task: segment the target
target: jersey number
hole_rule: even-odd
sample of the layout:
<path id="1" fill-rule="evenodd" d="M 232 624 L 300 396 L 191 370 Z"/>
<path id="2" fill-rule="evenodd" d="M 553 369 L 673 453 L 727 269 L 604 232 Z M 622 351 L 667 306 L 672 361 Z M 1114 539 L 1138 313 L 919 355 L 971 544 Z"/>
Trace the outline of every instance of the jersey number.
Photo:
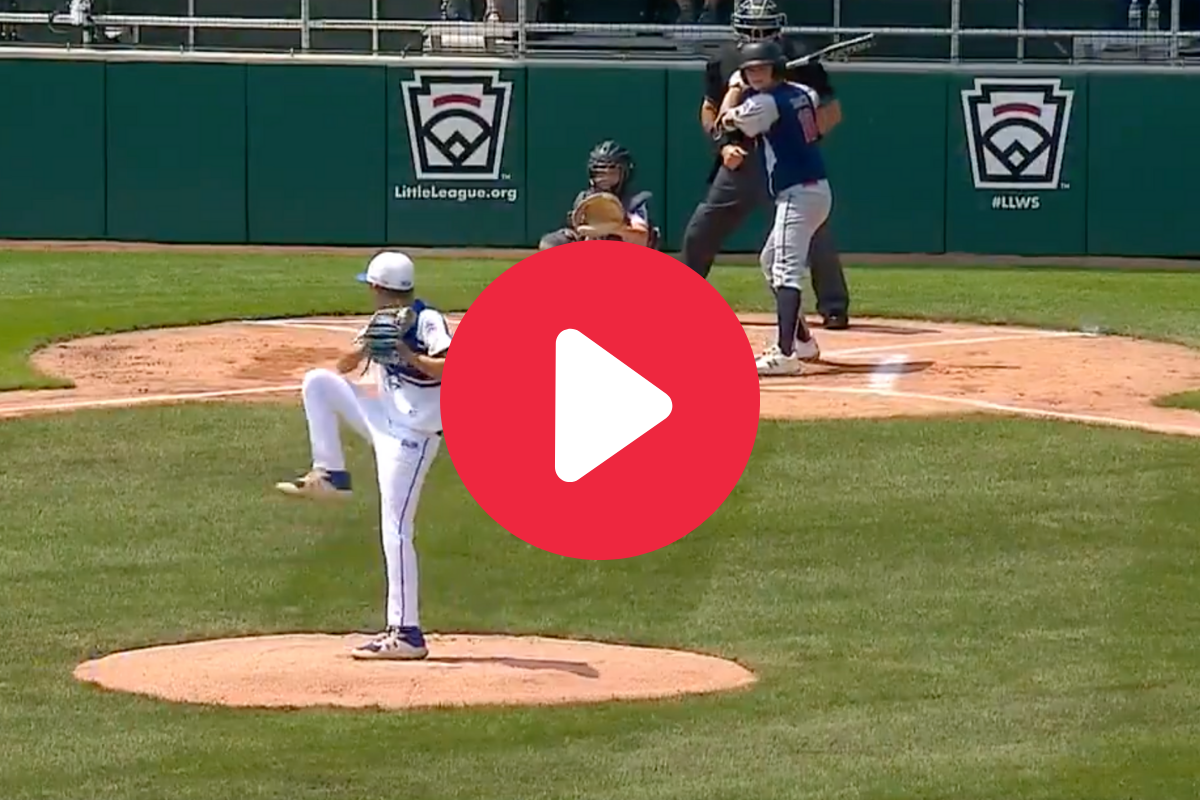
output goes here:
<path id="1" fill-rule="evenodd" d="M 806 142 L 810 144 L 816 142 L 820 135 L 819 128 L 816 119 L 815 112 L 812 106 L 806 104 L 798 110 L 798 118 L 805 137 Z"/>

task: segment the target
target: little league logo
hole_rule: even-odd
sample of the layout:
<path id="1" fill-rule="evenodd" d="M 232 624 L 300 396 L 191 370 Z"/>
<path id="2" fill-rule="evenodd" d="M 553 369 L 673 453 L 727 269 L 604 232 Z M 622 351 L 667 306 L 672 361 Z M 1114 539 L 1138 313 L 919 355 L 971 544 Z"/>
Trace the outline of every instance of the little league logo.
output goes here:
<path id="1" fill-rule="evenodd" d="M 417 180 L 499 180 L 512 93 L 512 83 L 501 80 L 500 71 L 455 70 L 417 71 L 411 79 L 401 83 L 402 99 L 406 114 L 414 169 Z"/>
<path id="2" fill-rule="evenodd" d="M 1062 88 L 1060 79 L 996 78 L 975 78 L 974 88 L 962 91 L 962 104 L 974 184 L 977 189 L 1050 190 L 1059 188 L 1061 172 L 1073 101 L 1074 90 Z"/>

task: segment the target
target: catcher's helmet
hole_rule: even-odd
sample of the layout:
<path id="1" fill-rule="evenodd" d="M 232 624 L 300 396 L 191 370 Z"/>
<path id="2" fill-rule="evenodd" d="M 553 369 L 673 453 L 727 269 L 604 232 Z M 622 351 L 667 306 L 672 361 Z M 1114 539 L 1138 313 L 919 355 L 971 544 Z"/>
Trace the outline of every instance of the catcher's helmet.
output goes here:
<path id="1" fill-rule="evenodd" d="M 778 10 L 775 0 L 739 0 L 731 19 L 733 29 L 738 38 L 743 41 L 758 41 L 778 37 L 786 23 L 786 15 Z"/>
<path id="2" fill-rule="evenodd" d="M 786 55 L 782 47 L 776 42 L 772 40 L 746 42 L 739 48 L 740 56 L 739 69 L 744 69 L 751 66 L 767 64 L 772 66 L 777 74 L 786 70 Z"/>
<path id="3" fill-rule="evenodd" d="M 633 172 L 634 164 L 631 154 L 625 147 L 613 140 L 605 140 L 595 146 L 589 154 L 588 161 L 588 170 L 589 178 L 594 178 L 597 171 L 614 166 L 621 170 L 620 186 L 629 180 Z"/>

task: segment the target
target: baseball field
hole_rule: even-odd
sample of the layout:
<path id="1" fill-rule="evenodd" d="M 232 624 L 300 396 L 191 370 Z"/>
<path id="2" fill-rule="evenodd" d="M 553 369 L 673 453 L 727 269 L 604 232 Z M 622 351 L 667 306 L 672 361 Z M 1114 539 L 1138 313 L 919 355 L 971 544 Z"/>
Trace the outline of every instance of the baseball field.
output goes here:
<path id="1" fill-rule="evenodd" d="M 448 456 L 434 462 L 417 517 L 423 619 L 434 657 L 440 645 L 460 655 L 413 664 L 337 662 L 322 646 L 379 629 L 384 579 L 372 480 L 346 505 L 295 504 L 271 491 L 273 483 L 306 468 L 309 453 L 297 387 L 306 368 L 328 365 L 370 306 L 355 276 L 365 253 L 25 246 L 0 250 L 0 587 L 0 798 L 477 798 L 548 799 L 821 798 L 985 800 L 1170 800 L 1196 797 L 1200 765 L 1200 271 L 979 265 L 849 266 L 854 325 L 848 331 L 816 331 L 825 357 L 807 376 L 762 384 L 763 421 L 745 476 L 717 514 L 683 540 L 653 554 L 611 563 L 569 560 L 534 549 L 497 527 L 467 495 Z M 513 259 L 417 255 L 419 294 L 458 315 Z M 711 277 L 756 346 L 770 337 L 771 299 L 756 269 L 727 265 Z M 677 691 L 636 698 L 636 688 L 663 677 L 689 653 L 710 658 L 679 670 Z M 367 445 L 348 436 L 351 471 L 372 475 Z M 705 664 L 750 678 L 718 688 Z M 223 649 L 161 647 L 228 639 Z M 562 649 L 561 657 L 525 653 L 524 646 Z"/>

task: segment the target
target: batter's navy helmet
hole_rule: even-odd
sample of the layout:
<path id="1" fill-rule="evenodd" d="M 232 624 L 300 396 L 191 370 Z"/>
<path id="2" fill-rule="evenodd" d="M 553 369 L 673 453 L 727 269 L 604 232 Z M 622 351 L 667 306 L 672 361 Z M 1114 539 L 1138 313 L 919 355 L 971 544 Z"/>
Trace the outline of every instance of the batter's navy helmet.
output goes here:
<path id="1" fill-rule="evenodd" d="M 757 65 L 771 65 L 777 73 L 786 69 L 786 55 L 778 42 L 771 40 L 746 42 L 739 49 L 740 54 L 739 69 Z"/>

